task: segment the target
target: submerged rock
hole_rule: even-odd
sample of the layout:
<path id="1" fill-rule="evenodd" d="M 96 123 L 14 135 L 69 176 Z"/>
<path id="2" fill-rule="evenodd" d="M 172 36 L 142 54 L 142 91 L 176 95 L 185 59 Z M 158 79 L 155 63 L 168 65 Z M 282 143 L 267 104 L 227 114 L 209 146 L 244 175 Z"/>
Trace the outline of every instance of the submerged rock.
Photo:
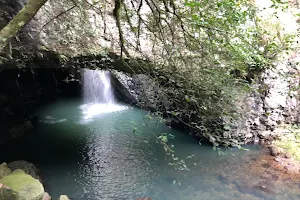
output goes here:
<path id="1" fill-rule="evenodd" d="M 0 166 L 0 179 L 1 179 L 5 176 L 9 175 L 11 173 L 11 169 L 7 166 L 7 163 L 3 162 Z"/>
<path id="2" fill-rule="evenodd" d="M 264 168 L 270 168 L 272 166 L 268 163 L 263 163 L 262 166 Z"/>
<path id="3" fill-rule="evenodd" d="M 218 178 L 219 181 L 224 184 L 230 184 L 230 182 L 227 177 L 223 175 L 219 175 Z"/>
<path id="4" fill-rule="evenodd" d="M 38 181 L 40 180 L 35 179 L 30 175 L 26 174 L 23 170 L 19 169 L 18 169 L 14 171 L 10 174 L 11 175 L 6 176 L 0 180 L 0 184 L 1 183 L 7 186 L 13 191 L 17 193 L 18 195 L 26 200 L 39 199 L 44 193 L 44 189 L 43 185 Z"/>
<path id="5" fill-rule="evenodd" d="M 276 186 L 272 183 L 267 181 L 262 181 L 257 184 L 253 186 L 253 189 L 264 192 L 268 194 L 276 194 L 275 187 Z"/>
<path id="6" fill-rule="evenodd" d="M 57 200 L 70 200 L 67 195 L 60 195 L 59 199 Z"/>
<path id="7" fill-rule="evenodd" d="M 43 195 L 41 200 L 51 200 L 51 196 L 46 192 L 45 191 L 44 195 Z"/>
<path id="8" fill-rule="evenodd" d="M 253 193 L 253 189 L 251 188 L 252 187 L 245 184 L 239 183 L 235 181 L 235 182 L 232 183 L 236 186 L 236 187 L 239 192 L 245 194 L 251 194 Z"/>

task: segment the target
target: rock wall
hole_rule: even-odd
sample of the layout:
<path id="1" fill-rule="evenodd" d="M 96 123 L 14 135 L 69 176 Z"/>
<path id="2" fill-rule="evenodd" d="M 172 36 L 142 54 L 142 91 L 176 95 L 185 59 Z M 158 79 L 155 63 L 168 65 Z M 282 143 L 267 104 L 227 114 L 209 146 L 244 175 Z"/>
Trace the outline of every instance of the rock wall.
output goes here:
<path id="1" fill-rule="evenodd" d="M 299 124 L 299 118 L 300 110 L 298 89 L 299 87 L 299 67 L 300 55 L 296 52 L 292 53 L 288 52 L 292 55 L 277 55 L 277 60 L 271 67 L 260 74 L 257 79 L 252 85 L 252 93 L 240 96 L 237 100 L 239 118 L 234 120 L 225 119 L 224 124 L 229 126 L 229 130 L 225 131 L 222 135 L 218 135 L 215 139 L 224 140 L 233 140 L 240 144 L 251 142 L 259 142 L 263 143 L 278 137 L 283 133 L 275 130 L 282 124 Z M 275 2 L 268 0 L 255 1 L 256 2 L 262 22 L 266 27 L 263 27 L 270 33 L 269 37 L 279 35 L 293 35 L 297 33 L 298 26 L 296 17 L 292 14 L 298 9 L 293 6 L 293 1 L 288 10 L 278 11 L 270 6 Z M 300 40 L 296 38 L 290 47 L 298 46 L 297 41 Z M 278 25 L 279 29 L 274 29 L 275 25 Z"/>
<path id="2" fill-rule="evenodd" d="M 296 91 L 299 86 L 299 82 L 297 64 L 299 62 L 300 56 L 294 56 L 294 57 L 276 65 L 273 69 L 269 69 L 260 74 L 256 81 L 251 84 L 252 89 L 250 93 L 241 94 L 236 101 L 237 112 L 239 117 L 235 119 L 230 119 L 223 117 L 220 122 L 215 122 L 223 126 L 224 131 L 214 133 L 207 139 L 211 142 L 217 144 L 243 144 L 255 142 L 265 143 L 279 137 L 282 132 L 274 131 L 282 124 L 300 124 L 300 110 L 299 97 Z M 144 109 L 162 112 L 163 116 L 167 116 L 168 111 L 172 111 L 174 105 L 169 101 L 168 97 L 163 94 L 158 83 L 148 75 L 132 75 L 115 71 L 112 73 L 113 83 L 116 90 L 116 94 L 120 100 L 136 105 Z M 204 136 L 198 130 L 192 129 L 183 122 L 179 121 L 174 118 L 168 118 L 169 122 L 172 126 L 189 132 L 200 137 Z"/>
<path id="3" fill-rule="evenodd" d="M 145 110 L 156 111 L 168 110 L 169 104 L 168 98 L 161 92 L 159 84 L 152 78 L 148 75 L 142 74 L 130 74 L 116 71 L 112 71 L 112 82 L 116 90 L 116 96 L 121 100 L 126 102 L 130 104 L 137 105 Z"/>
<path id="4" fill-rule="evenodd" d="M 238 113 L 240 114 L 240 118 L 233 120 L 225 120 L 225 124 L 229 124 L 230 130 L 225 131 L 223 137 L 221 135 L 221 139 L 230 139 L 235 140 L 240 144 L 251 142 L 257 142 L 264 143 L 280 137 L 285 132 L 279 132 L 275 130 L 282 125 L 287 124 L 299 124 L 300 120 L 300 109 L 298 89 L 299 87 L 299 78 L 297 66 L 300 58 L 300 56 L 295 56 L 291 59 L 289 59 L 281 63 L 276 64 L 273 69 L 268 69 L 261 74 L 256 83 L 252 85 L 253 89 L 252 93 L 240 97 L 237 102 L 239 108 Z"/>

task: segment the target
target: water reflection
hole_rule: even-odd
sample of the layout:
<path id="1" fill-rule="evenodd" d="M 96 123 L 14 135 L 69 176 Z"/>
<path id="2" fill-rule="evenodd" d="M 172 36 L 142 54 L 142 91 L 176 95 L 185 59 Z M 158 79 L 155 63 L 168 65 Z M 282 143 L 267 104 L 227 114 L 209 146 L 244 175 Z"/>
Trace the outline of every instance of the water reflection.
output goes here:
<path id="1" fill-rule="evenodd" d="M 37 133 L 21 140 L 16 143 L 1 147 L 0 151 L 6 153 L 0 155 L 1 161 L 9 161 L 23 159 L 34 163 L 42 172 L 41 176 L 44 181 L 47 190 L 55 200 L 61 194 L 67 194 L 71 199 L 80 200 L 134 200 L 146 196 L 156 199 L 171 200 L 214 200 L 239 199 L 250 200 L 273 199 L 278 200 L 299 199 L 299 178 L 291 179 L 287 176 L 281 177 L 280 172 L 273 171 L 264 164 L 266 159 L 260 157 L 260 150 L 254 146 L 250 147 L 251 151 L 228 151 L 226 155 L 220 157 L 217 152 L 213 151 L 211 146 L 201 145 L 189 135 L 169 128 L 154 118 L 150 119 L 145 112 L 135 108 L 131 108 L 94 115 L 91 120 L 84 123 L 78 124 L 84 117 L 79 101 L 62 101 L 45 107 L 39 114 L 42 118 L 67 119 L 59 123 L 38 123 Z M 190 171 L 176 171 L 169 163 L 173 162 L 166 154 L 154 135 L 162 133 L 172 134 L 176 137 L 169 143 L 175 145 L 175 156 L 185 160 Z M 268 184 L 275 193 L 267 193 L 261 190 L 261 181 L 269 181 L 269 176 L 272 184 Z"/>

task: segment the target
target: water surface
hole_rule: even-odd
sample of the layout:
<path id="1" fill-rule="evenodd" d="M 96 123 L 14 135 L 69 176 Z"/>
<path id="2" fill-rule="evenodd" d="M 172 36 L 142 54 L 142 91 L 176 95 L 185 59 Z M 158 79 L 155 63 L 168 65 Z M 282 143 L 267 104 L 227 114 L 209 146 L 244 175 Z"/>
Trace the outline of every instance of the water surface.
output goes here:
<path id="1" fill-rule="evenodd" d="M 1 149 L 3 153 L 0 158 L 3 162 L 21 159 L 27 160 L 35 164 L 41 171 L 41 176 L 47 190 L 55 200 L 61 194 L 66 194 L 73 200 L 133 200 L 143 197 L 150 197 L 154 200 L 203 200 L 242 199 L 298 199 L 297 192 L 291 191 L 280 192 L 280 184 L 275 193 L 268 193 L 258 192 L 251 187 L 246 191 L 238 184 L 248 172 L 245 170 L 251 161 L 259 152 L 258 147 L 252 146 L 250 151 L 227 150 L 227 154 L 221 156 L 208 145 L 199 145 L 197 140 L 185 133 L 171 129 L 154 117 L 149 117 L 148 113 L 139 109 L 123 105 L 119 105 L 113 109 L 101 104 L 83 104 L 78 100 L 62 100 L 46 106 L 38 113 L 40 118 L 36 133 Z M 175 156 L 185 161 L 189 171 L 178 171 L 171 165 L 172 161 L 165 153 L 163 146 L 157 142 L 156 136 L 161 133 L 172 134 L 175 138 L 169 140 L 169 146 L 174 145 Z M 253 182 L 258 181 L 259 177 L 252 176 Z M 229 177 L 237 177 L 236 180 Z"/>

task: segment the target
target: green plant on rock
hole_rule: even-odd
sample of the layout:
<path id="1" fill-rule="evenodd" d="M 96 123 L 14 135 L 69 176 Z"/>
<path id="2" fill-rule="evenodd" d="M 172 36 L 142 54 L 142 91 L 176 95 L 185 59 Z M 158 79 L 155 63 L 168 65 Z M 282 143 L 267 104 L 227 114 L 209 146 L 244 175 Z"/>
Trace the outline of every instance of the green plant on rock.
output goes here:
<path id="1" fill-rule="evenodd" d="M 171 100 L 174 106 L 168 112 L 170 116 L 176 118 L 192 130 L 200 133 L 216 146 L 220 143 L 224 145 L 236 145 L 234 140 L 228 141 L 222 137 L 225 127 L 222 122 L 224 118 L 235 119 L 239 117 L 236 106 L 238 98 L 253 89 L 249 86 L 265 69 L 273 68 L 271 63 L 277 60 L 277 55 L 288 49 L 292 40 L 290 35 L 281 35 L 280 28 L 277 23 L 274 33 L 266 31 L 263 21 L 257 17 L 258 11 L 254 4 L 248 1 L 225 0 L 219 1 L 191 1 L 187 0 L 183 3 L 177 2 L 169 6 L 161 2 L 161 8 L 158 4 L 150 17 L 149 31 L 153 34 L 155 41 L 163 47 L 162 55 L 156 55 L 156 59 L 162 63 L 159 70 L 163 78 L 156 78 L 163 84 L 161 89 Z M 281 8 L 275 1 L 277 9 Z M 266 43 L 265 38 L 268 38 Z"/>
<path id="2" fill-rule="evenodd" d="M 286 133 L 280 134 L 282 136 L 276 140 L 275 140 L 274 144 L 277 146 L 282 148 L 287 152 L 291 153 L 294 158 L 298 161 L 300 161 L 300 127 L 296 125 L 285 125 L 280 128 L 274 131 L 283 131 Z"/>

